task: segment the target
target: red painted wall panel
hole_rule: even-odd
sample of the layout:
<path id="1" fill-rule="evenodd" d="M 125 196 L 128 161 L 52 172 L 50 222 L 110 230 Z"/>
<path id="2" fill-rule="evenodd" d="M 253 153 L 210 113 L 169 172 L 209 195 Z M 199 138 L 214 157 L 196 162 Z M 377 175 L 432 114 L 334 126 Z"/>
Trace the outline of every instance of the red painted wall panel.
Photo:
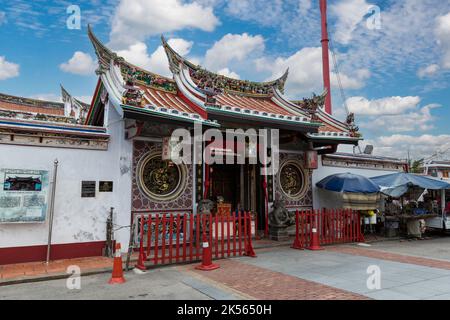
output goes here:
<path id="1" fill-rule="evenodd" d="M 98 241 L 96 242 L 70 243 L 68 244 L 55 244 L 51 246 L 51 254 L 50 259 L 52 260 L 76 258 L 84 257 L 101 256 L 106 243 L 105 241 Z M 22 263 L 40 261 L 46 261 L 47 245 L 38 245 L 36 246 L 15 247 L 5 248 L 0 248 L 0 265 L 18 263 Z"/>

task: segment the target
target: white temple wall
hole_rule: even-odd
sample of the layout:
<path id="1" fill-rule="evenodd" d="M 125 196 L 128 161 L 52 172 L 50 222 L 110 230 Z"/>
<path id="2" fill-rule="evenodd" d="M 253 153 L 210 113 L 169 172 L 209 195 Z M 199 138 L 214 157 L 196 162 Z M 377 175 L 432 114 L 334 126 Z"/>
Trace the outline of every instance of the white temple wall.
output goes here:
<path id="1" fill-rule="evenodd" d="M 43 170 L 49 171 L 49 178 L 51 183 L 53 176 L 53 163 L 56 158 L 59 162 L 56 189 L 52 244 L 65 244 L 104 241 L 106 237 L 106 221 L 111 207 L 115 207 L 115 224 L 120 225 L 130 225 L 131 169 L 131 142 L 124 140 L 123 122 L 115 111 L 106 113 L 109 120 L 105 123 L 111 136 L 108 151 L 86 150 L 78 149 L 7 145 L 0 144 L 0 168 Z M 48 214 L 45 223 L 32 223 L 0 224 L 0 248 L 47 245 L 49 221 Z M 81 198 L 81 181 L 96 181 L 96 198 Z M 129 230 L 125 228 L 115 234 L 116 239 L 121 242 L 123 248 L 128 244 Z M 98 181 L 113 181 L 113 192 L 98 192 Z"/>

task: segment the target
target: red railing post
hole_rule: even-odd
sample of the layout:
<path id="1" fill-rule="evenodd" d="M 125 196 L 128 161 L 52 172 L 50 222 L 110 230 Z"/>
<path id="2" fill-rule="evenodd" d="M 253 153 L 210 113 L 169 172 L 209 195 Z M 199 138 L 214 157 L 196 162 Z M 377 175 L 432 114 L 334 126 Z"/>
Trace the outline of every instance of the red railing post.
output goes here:
<path id="1" fill-rule="evenodd" d="M 300 219 L 300 223 L 301 241 L 301 245 L 303 249 L 305 246 L 305 235 L 306 231 L 305 229 L 306 225 L 305 221 L 306 219 L 305 214 L 306 216 L 306 212 L 303 210 L 302 209 Z"/>
<path id="2" fill-rule="evenodd" d="M 172 258 L 173 254 L 172 249 L 173 251 L 173 224 L 174 222 L 173 215 L 171 212 L 170 216 L 169 221 L 170 226 L 169 224 L 169 263 L 172 263 Z"/>
<path id="3" fill-rule="evenodd" d="M 196 233 L 196 259 L 199 260 L 200 260 L 200 227 L 201 229 L 200 220 L 200 214 L 196 214 L 195 218 L 195 222 L 196 228 L 195 227 Z"/>
<path id="4" fill-rule="evenodd" d="M 183 217 L 183 255 L 182 260 L 184 263 L 187 259 L 186 258 L 186 252 L 187 252 L 186 248 L 188 235 L 187 228 L 187 214 L 185 213 Z"/>
<path id="5" fill-rule="evenodd" d="M 248 212 L 244 211 L 243 222 L 243 228 L 244 246 L 244 256 L 247 246 L 247 235 L 248 231 L 247 226 L 247 213 Z"/>
<path id="6" fill-rule="evenodd" d="M 156 265 L 158 264 L 159 246 L 159 236 L 160 232 L 159 231 L 159 222 L 160 224 L 159 218 L 159 214 L 157 214 L 155 220 L 155 239 L 154 258 L 154 264 Z"/>
<path id="7" fill-rule="evenodd" d="M 242 218 L 241 211 L 238 211 L 238 233 L 239 239 L 238 243 L 239 249 L 239 255 L 242 255 Z"/>
<path id="8" fill-rule="evenodd" d="M 146 253 L 147 257 L 147 261 L 150 257 L 151 251 L 151 234 L 152 236 L 151 226 L 152 222 L 151 215 L 149 214 L 147 222 L 147 251 Z"/>
<path id="9" fill-rule="evenodd" d="M 166 215 L 164 214 L 162 218 L 162 241 L 161 245 L 162 257 L 162 264 L 165 264 L 166 248 Z"/>
<path id="10" fill-rule="evenodd" d="M 236 256 L 236 238 L 237 234 L 236 225 L 236 216 L 233 212 L 233 256 Z"/>
<path id="11" fill-rule="evenodd" d="M 190 214 L 189 233 L 190 236 L 189 241 L 189 251 L 190 261 L 193 261 L 193 253 L 194 235 L 194 213 Z"/>
<path id="12" fill-rule="evenodd" d="M 212 257 L 213 243 L 213 233 L 212 228 L 213 218 L 211 213 L 208 214 L 209 227 L 208 232 L 209 230 L 209 244 L 211 248 L 211 255 Z"/>
<path id="13" fill-rule="evenodd" d="M 231 243 L 230 230 L 230 226 L 231 220 L 230 222 L 231 215 L 231 211 L 227 218 L 226 217 L 227 221 L 227 256 L 230 257 L 231 255 Z"/>
<path id="14" fill-rule="evenodd" d="M 255 258 L 256 257 L 256 253 L 254 251 L 252 244 L 251 224 L 251 219 L 252 221 L 251 214 L 249 213 L 247 213 L 246 221 L 248 218 L 248 224 L 247 226 L 248 230 L 247 234 L 248 238 L 247 243 L 245 255 L 251 257 Z"/>
<path id="15" fill-rule="evenodd" d="M 296 226 L 295 230 L 295 239 L 293 244 L 291 247 L 295 249 L 301 250 L 303 249 L 300 242 L 299 233 L 300 232 L 299 229 L 299 212 L 300 211 L 296 210 L 295 215 L 295 222 Z"/>
<path id="16" fill-rule="evenodd" d="M 179 253 L 180 245 L 180 238 L 181 228 L 180 226 L 181 222 L 181 218 L 180 214 L 177 214 L 176 223 L 176 260 L 177 264 L 179 262 L 180 252 Z"/>
<path id="17" fill-rule="evenodd" d="M 224 248 L 225 242 L 225 229 L 224 222 L 225 218 L 223 214 L 223 212 L 220 216 L 221 226 L 221 238 L 220 236 L 221 242 L 221 249 L 220 247 L 221 252 L 220 254 L 221 258 L 224 258 L 225 254 L 225 246 Z"/>
<path id="18" fill-rule="evenodd" d="M 138 269 L 142 270 L 146 270 L 146 268 L 144 264 L 145 259 L 146 260 L 143 243 L 144 241 L 144 228 L 145 220 L 144 215 L 141 215 L 140 228 L 140 244 L 138 261 L 136 265 L 134 266 Z"/>
<path id="19" fill-rule="evenodd" d="M 219 217 L 217 213 L 216 213 L 215 217 L 214 221 L 215 219 L 215 255 L 216 259 L 219 258 Z"/>

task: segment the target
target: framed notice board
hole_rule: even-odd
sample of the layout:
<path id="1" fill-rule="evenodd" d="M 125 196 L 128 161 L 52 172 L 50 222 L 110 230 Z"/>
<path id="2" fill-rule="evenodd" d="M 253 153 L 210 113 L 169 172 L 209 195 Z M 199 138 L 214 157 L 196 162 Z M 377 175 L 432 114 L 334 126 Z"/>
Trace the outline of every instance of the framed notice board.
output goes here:
<path id="1" fill-rule="evenodd" d="M 113 181 L 99 181 L 99 192 L 113 192 Z"/>

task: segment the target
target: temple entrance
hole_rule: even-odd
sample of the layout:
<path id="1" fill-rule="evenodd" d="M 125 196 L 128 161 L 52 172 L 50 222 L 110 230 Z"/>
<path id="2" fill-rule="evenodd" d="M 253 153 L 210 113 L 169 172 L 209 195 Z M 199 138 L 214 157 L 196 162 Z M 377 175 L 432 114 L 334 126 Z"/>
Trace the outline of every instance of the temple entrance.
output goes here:
<path id="1" fill-rule="evenodd" d="M 258 165 L 244 164 L 215 164 L 210 167 L 210 186 L 209 199 L 215 202 L 218 202 L 218 207 L 229 208 L 229 211 L 241 210 L 253 212 L 259 212 L 262 207 L 259 205 L 260 199 L 260 188 L 256 187 L 259 180 L 256 174 Z"/>

